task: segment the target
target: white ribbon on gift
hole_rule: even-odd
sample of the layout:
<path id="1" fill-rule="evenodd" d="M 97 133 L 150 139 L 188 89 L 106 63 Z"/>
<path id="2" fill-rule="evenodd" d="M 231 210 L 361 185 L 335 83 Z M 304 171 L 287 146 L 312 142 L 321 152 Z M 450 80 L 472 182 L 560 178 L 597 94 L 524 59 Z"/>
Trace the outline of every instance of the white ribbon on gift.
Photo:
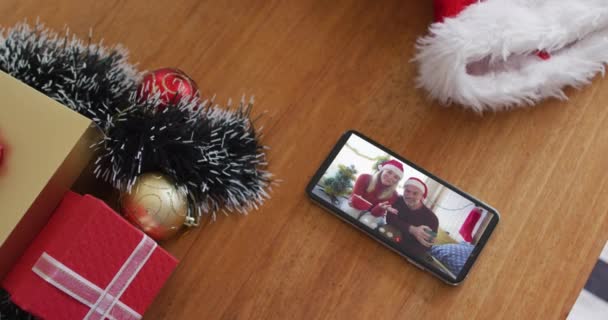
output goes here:
<path id="1" fill-rule="evenodd" d="M 83 277 L 45 252 L 41 256 L 31 270 L 43 279 L 71 297 L 90 308 L 84 319 L 96 320 L 100 319 L 123 320 L 134 320 L 141 319 L 141 315 L 122 302 L 120 298 L 153 253 L 157 246 L 155 241 L 144 235 L 140 242 L 115 275 L 107 287 L 103 289 Z"/>

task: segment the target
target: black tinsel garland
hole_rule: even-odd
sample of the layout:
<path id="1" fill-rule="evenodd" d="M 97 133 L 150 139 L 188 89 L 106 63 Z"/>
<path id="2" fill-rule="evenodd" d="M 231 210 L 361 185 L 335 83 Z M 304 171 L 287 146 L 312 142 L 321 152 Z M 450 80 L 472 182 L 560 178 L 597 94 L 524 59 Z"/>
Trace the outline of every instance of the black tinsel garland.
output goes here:
<path id="1" fill-rule="evenodd" d="M 269 196 L 266 189 L 270 187 L 271 174 L 261 168 L 266 166 L 265 147 L 259 143 L 259 131 L 255 130 L 250 118 L 253 100 L 246 104 L 244 97 L 235 109 L 223 109 L 213 105 L 212 101 L 183 100 L 161 109 L 158 108 L 158 95 L 139 103 L 133 94 L 130 106 L 116 114 L 106 129 L 106 137 L 96 145 L 100 155 L 95 164 L 94 175 L 111 183 L 119 190 L 129 190 L 141 173 L 159 171 L 179 182 L 179 189 L 189 197 L 198 216 L 206 212 L 214 213 L 221 209 L 240 212 L 244 214 L 262 204 Z"/>
<path id="2" fill-rule="evenodd" d="M 108 49 L 100 44 L 86 43 L 67 32 L 63 37 L 38 24 L 33 28 L 23 22 L 12 28 L 0 30 L 0 69 L 59 102 L 84 115 L 95 120 L 102 128 L 107 120 L 107 116 L 115 113 L 127 104 L 129 95 L 135 88 L 138 75 L 133 66 L 127 63 L 127 51 L 119 46 Z"/>
<path id="3" fill-rule="evenodd" d="M 174 101 L 164 108 L 158 108 L 158 93 L 142 101 L 136 97 L 136 88 L 141 76 L 127 60 L 127 51 L 120 47 L 107 48 L 102 45 L 83 41 L 66 33 L 63 37 L 39 24 L 33 27 L 23 23 L 12 28 L 0 30 L 0 70 L 6 72 L 94 121 L 104 133 L 104 139 L 94 147 L 99 151 L 94 174 L 121 191 L 128 191 L 141 173 L 159 171 L 172 177 L 182 191 L 188 195 L 198 218 L 205 213 L 215 214 L 218 210 L 236 211 L 244 214 L 260 205 L 269 197 L 271 174 L 264 169 L 266 165 L 265 147 L 261 144 L 259 131 L 254 128 L 250 116 L 253 100 L 246 103 L 243 99 L 235 109 L 224 109 L 208 101 L 189 99 Z"/>

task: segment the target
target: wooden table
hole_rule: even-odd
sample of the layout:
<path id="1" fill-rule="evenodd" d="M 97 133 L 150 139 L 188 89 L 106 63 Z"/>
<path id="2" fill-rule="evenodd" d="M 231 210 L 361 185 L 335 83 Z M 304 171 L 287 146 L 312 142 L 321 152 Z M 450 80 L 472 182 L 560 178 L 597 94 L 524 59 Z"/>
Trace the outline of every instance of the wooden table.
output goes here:
<path id="1" fill-rule="evenodd" d="M 270 146 L 270 168 L 282 182 L 264 208 L 247 216 L 223 216 L 164 245 L 182 262 L 145 317 L 149 319 L 489 319 L 563 319 L 574 302 L 608 236 L 608 159 L 608 118 L 608 81 L 599 78 L 580 91 L 568 90 L 569 102 L 549 101 L 530 109 L 481 116 L 456 108 L 444 108 L 426 99 L 425 93 L 414 88 L 416 66 L 410 62 L 416 37 L 424 34 L 433 17 L 430 1 L 379 0 L 221 1 L 99 1 L 69 0 L 44 2 L 7 0 L 0 2 L 0 24 L 6 28 L 24 19 L 40 20 L 58 31 L 65 25 L 84 38 L 93 27 L 95 40 L 103 38 L 106 44 L 122 43 L 131 51 L 131 60 L 143 70 L 175 65 L 191 74 L 207 97 L 217 93 L 219 103 L 246 94 L 256 95 L 256 115 L 266 111 L 264 142 Z M 350 128 L 356 128 L 422 166 L 498 208 L 502 214 L 502 222 L 464 284 L 455 288 L 439 282 L 308 201 L 304 187 L 341 133 Z"/>

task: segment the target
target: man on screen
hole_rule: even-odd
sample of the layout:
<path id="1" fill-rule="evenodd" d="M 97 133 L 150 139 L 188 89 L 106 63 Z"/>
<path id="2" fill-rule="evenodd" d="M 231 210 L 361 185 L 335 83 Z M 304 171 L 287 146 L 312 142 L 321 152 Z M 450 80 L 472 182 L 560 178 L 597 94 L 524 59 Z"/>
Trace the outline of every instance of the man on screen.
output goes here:
<path id="1" fill-rule="evenodd" d="M 423 256 L 433 244 L 438 230 L 439 221 L 436 215 L 428 208 L 422 202 L 427 195 L 428 190 L 426 184 L 418 178 L 411 177 L 406 181 L 403 194 L 393 205 L 397 212 L 389 211 L 386 217 L 388 224 L 393 226 L 401 231 L 402 237 L 397 243 L 408 254 L 419 256 Z"/>

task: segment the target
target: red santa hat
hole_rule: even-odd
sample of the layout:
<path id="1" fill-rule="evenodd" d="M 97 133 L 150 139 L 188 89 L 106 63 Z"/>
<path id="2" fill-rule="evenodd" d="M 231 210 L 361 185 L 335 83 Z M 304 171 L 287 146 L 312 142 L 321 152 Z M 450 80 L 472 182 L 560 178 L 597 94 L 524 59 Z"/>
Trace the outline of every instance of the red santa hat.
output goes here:
<path id="1" fill-rule="evenodd" d="M 590 82 L 595 75 L 604 72 L 604 64 L 608 62 L 608 3 L 604 0 L 581 0 L 573 1 L 551 0 L 434 0 L 435 22 L 430 26 L 428 35 L 418 39 L 416 59 L 419 65 L 418 85 L 427 90 L 432 97 L 445 104 L 456 103 L 480 112 L 502 110 L 517 106 L 530 105 L 551 97 L 566 99 L 563 89 L 568 86 L 579 87 Z"/>
<path id="2" fill-rule="evenodd" d="M 410 185 L 408 186 L 413 186 L 419 189 L 423 194 L 423 198 L 425 198 L 427 197 L 428 189 L 426 185 L 423 181 L 419 179 L 414 177 L 411 177 L 407 179 L 404 185 L 404 187 Z"/>
<path id="3" fill-rule="evenodd" d="M 468 6 L 479 1 L 480 0 L 434 0 L 434 18 L 435 22 L 443 22 L 445 18 L 450 18 L 456 16 Z"/>
<path id="4" fill-rule="evenodd" d="M 393 159 L 384 162 L 379 165 L 378 169 L 381 170 L 390 170 L 401 178 L 403 177 L 404 172 L 403 165 L 398 161 Z"/>

